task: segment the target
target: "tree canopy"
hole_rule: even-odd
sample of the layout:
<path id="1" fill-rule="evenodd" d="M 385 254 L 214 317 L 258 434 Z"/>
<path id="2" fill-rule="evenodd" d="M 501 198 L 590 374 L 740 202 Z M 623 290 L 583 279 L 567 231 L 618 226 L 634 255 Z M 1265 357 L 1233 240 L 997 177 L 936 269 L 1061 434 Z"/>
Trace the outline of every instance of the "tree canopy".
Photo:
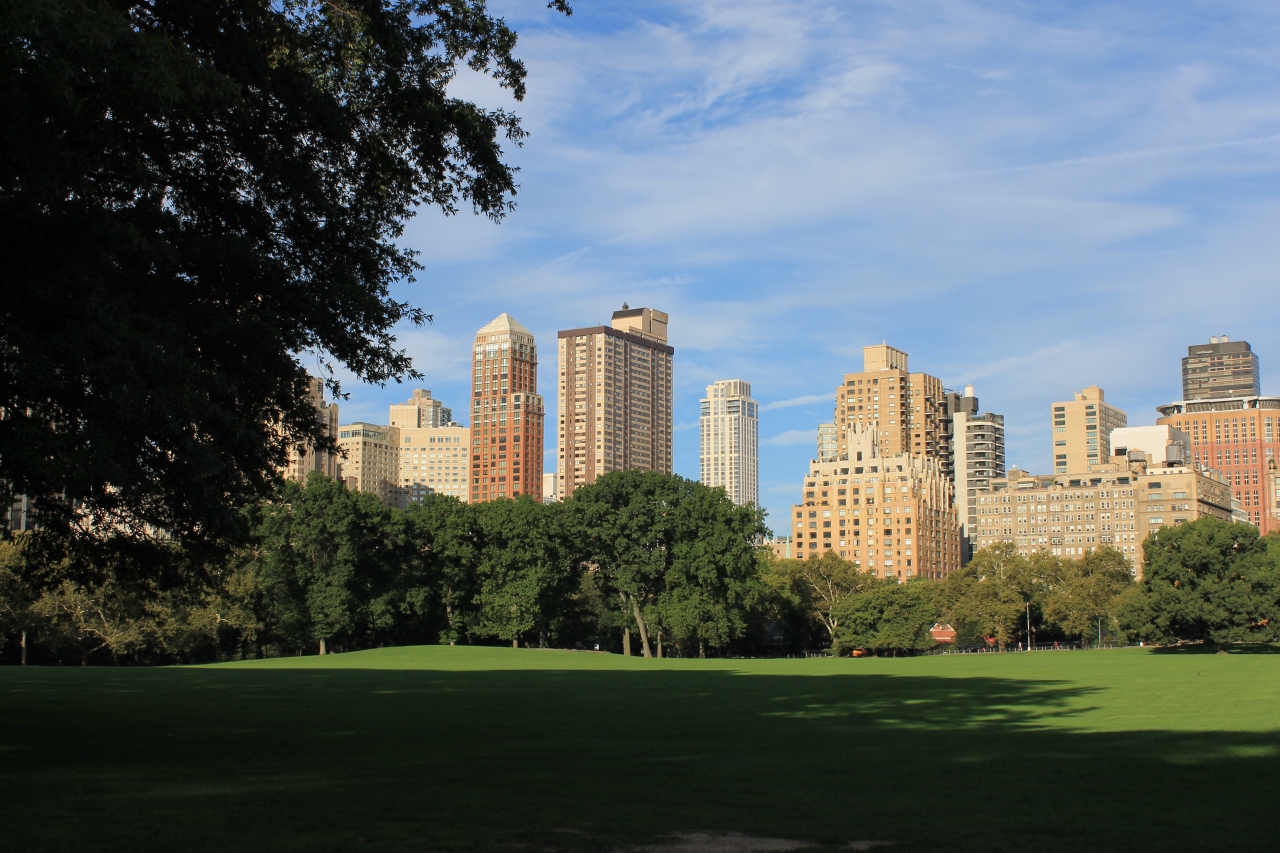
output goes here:
<path id="1" fill-rule="evenodd" d="M 308 399 L 306 360 L 314 360 L 336 394 L 335 362 L 366 383 L 417 375 L 391 331 L 397 324 L 429 321 L 423 309 L 392 297 L 391 285 L 421 269 L 413 251 L 398 243 L 405 221 L 424 205 L 452 214 L 466 206 L 497 221 L 511 209 L 517 185 L 502 145 L 518 145 L 525 134 L 517 115 L 451 95 L 449 85 L 461 66 L 488 75 L 519 101 L 525 94 L 525 68 L 513 53 L 517 35 L 480 0 L 210 0 L 11 0 L 0 11 L 0 228 L 5 235 L 0 260 L 10 284 L 0 308 L 0 492 L 31 495 L 49 524 L 91 519 L 84 532 L 156 531 L 189 543 L 245 531 L 240 505 L 268 494 L 291 445 L 327 442 Z M 547 4 L 568 13 L 567 0 Z"/>
<path id="2" fill-rule="evenodd" d="M 1219 643 L 1274 640 L 1280 632 L 1280 537 L 1259 538 L 1257 527 L 1207 517 L 1190 524 L 1160 530 L 1144 543 L 1146 567 L 1142 585 L 1126 598 L 1120 620 L 1134 637 L 1153 642 L 1204 641 Z"/>

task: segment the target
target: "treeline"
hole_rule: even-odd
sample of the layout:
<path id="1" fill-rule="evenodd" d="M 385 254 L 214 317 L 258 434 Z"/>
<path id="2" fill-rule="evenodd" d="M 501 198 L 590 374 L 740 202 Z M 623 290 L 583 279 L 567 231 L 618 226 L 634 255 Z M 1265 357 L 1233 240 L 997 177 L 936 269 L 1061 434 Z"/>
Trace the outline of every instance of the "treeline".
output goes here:
<path id="1" fill-rule="evenodd" d="M 916 652 L 936 647 L 932 626 L 954 629 L 954 646 L 1006 648 L 1067 641 L 1090 645 L 1109 643 L 1268 643 L 1280 640 L 1280 533 L 1260 538 L 1256 527 L 1208 518 L 1158 531 L 1144 543 L 1146 561 L 1143 581 L 1135 583 L 1124 555 L 1103 547 L 1071 561 L 1042 551 L 1024 558 L 1011 543 L 998 544 L 978 551 L 968 565 L 942 582 L 917 580 L 902 584 L 872 577 L 829 552 L 816 561 L 774 561 L 762 577 L 779 592 L 776 596 L 812 613 L 825 630 L 827 643 L 839 652 L 860 649 L 881 653 Z"/>
<path id="2" fill-rule="evenodd" d="M 830 552 L 813 560 L 778 559 L 757 544 L 768 533 L 760 510 L 733 506 L 723 492 L 682 478 L 646 472 L 620 472 L 605 476 L 564 503 L 545 504 L 526 498 L 471 505 L 434 495 L 402 512 L 321 476 L 283 486 L 277 499 L 246 510 L 250 542 L 215 559 L 157 543 L 83 553 L 44 534 L 23 534 L 0 544 L 0 621 L 6 661 L 45 663 L 173 663 L 331 652 L 420 643 L 469 643 L 593 649 L 657 656 L 778 655 L 825 649 L 894 655 L 935 648 L 934 626 L 955 630 L 954 645 L 1000 648 L 1058 642 L 1270 642 L 1280 638 L 1280 536 L 1259 537 L 1255 527 L 1208 518 L 1161 531 L 1146 542 L 1147 576 L 1135 584 L 1123 554 L 1102 548 L 1074 561 L 1041 553 L 1022 558 L 1010 544 L 987 548 L 946 581 L 881 579 Z"/>
<path id="3" fill-rule="evenodd" d="M 161 544 L 124 543 L 117 551 L 83 551 L 36 532 L 0 544 L 0 613 L 7 660 L 72 663 L 171 663 L 316 653 L 421 643 L 503 643 L 541 647 L 623 649 L 646 655 L 699 654 L 744 640 L 758 604 L 758 541 L 768 533 L 760 510 L 735 506 L 723 492 L 680 477 L 634 471 L 609 474 L 563 503 L 546 504 L 527 498 L 470 505 L 436 494 L 402 512 L 318 474 L 305 484 L 284 483 L 276 500 L 248 509 L 249 544 L 215 560 Z"/>

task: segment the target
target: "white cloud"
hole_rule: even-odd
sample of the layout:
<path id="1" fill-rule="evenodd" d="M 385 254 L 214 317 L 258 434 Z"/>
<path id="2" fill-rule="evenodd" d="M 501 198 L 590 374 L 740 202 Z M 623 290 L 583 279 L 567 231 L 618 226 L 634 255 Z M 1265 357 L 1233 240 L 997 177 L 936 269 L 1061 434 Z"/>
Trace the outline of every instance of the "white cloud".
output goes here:
<path id="1" fill-rule="evenodd" d="M 817 433 L 816 429 L 797 429 L 789 430 L 769 438 L 760 441 L 760 445 L 782 447 L 816 443 Z"/>
<path id="2" fill-rule="evenodd" d="M 760 411 L 770 411 L 825 402 L 834 405 L 834 393 L 823 393 L 801 396 L 783 400 L 772 401 L 762 407 Z"/>
<path id="3" fill-rule="evenodd" d="M 591 0 L 566 21 L 522 0 L 494 0 L 494 9 L 515 23 L 530 71 L 528 100 L 515 106 L 533 135 L 512 157 L 522 169 L 518 209 L 500 227 L 466 215 L 447 220 L 424 210 L 405 232 L 428 268 L 408 297 L 438 314 L 436 327 L 406 341 L 432 389 L 465 406 L 470 335 L 499 311 L 509 310 L 538 335 L 549 412 L 554 412 L 555 333 L 601 322 L 624 300 L 670 311 L 678 417 L 691 417 L 706 384 L 720 378 L 745 378 L 770 414 L 760 467 L 766 482 L 793 483 L 803 476 L 820 411 L 843 372 L 861 368 L 861 346 L 884 339 L 911 352 L 911 368 L 974 384 L 985 408 L 1006 414 L 1011 460 L 1048 462 L 1046 405 L 1094 382 L 1138 424 L 1151 421 L 1154 405 L 1177 393 L 1178 360 L 1187 344 L 1221 332 L 1252 340 L 1267 366 L 1280 356 L 1267 350 L 1280 316 L 1273 289 L 1280 262 L 1280 67 L 1273 62 L 1280 12 L 1273 4 L 1228 3 L 1239 15 L 1198 4 L 1002 6 L 959 0 L 758 3 L 754 0 Z M 697 442 L 684 430 L 676 442 L 677 470 L 697 472 Z M 489 83 L 459 76 L 457 92 L 505 104 Z M 406 392 L 368 389 L 371 413 Z M 1264 389 L 1280 380 L 1277 371 L 1264 374 Z"/>

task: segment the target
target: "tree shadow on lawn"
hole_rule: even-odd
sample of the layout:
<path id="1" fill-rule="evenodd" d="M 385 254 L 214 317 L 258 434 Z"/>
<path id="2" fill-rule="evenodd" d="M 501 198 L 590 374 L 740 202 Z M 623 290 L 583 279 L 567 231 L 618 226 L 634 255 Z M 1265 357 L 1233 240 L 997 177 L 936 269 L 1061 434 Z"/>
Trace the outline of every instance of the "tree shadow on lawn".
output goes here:
<path id="1" fill-rule="evenodd" d="M 1280 654 L 1280 644 L 1254 643 L 1238 643 L 1219 646 L 1213 643 L 1200 643 L 1152 648 L 1151 653 L 1157 655 L 1188 655 L 1205 654 L 1260 655 Z"/>
<path id="2" fill-rule="evenodd" d="M 717 671 L 498 671 L 476 672 L 336 670 L 9 670 L 0 673 L 0 817 L 13 850 L 521 850 L 604 851 L 682 831 L 729 831 L 842 845 L 851 840 L 887 839 L 899 850 L 1164 850 L 1272 847 L 1280 734 L 1273 732 L 1086 732 L 1077 725 L 1105 692 L 1051 681 L 868 674 L 770 676 Z"/>

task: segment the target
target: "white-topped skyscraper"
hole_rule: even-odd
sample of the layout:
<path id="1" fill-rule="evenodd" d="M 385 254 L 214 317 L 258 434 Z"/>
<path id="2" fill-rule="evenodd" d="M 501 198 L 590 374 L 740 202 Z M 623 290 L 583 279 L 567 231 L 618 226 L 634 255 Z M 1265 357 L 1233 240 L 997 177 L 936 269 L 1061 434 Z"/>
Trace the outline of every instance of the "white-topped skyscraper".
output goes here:
<path id="1" fill-rule="evenodd" d="M 979 402 L 972 385 L 965 385 L 962 395 L 947 391 L 947 406 L 951 423 L 951 456 L 955 494 L 962 530 L 962 564 L 966 564 L 975 551 L 979 521 L 978 494 L 990 491 L 994 481 L 1006 476 L 1004 417 L 999 414 L 979 412 Z"/>
<path id="2" fill-rule="evenodd" d="M 701 482 L 707 486 L 724 488 L 731 499 L 738 505 L 759 505 L 758 432 L 758 403 L 751 398 L 750 384 L 741 380 L 721 380 L 707 386 L 707 396 L 701 400 L 700 437 Z"/>

